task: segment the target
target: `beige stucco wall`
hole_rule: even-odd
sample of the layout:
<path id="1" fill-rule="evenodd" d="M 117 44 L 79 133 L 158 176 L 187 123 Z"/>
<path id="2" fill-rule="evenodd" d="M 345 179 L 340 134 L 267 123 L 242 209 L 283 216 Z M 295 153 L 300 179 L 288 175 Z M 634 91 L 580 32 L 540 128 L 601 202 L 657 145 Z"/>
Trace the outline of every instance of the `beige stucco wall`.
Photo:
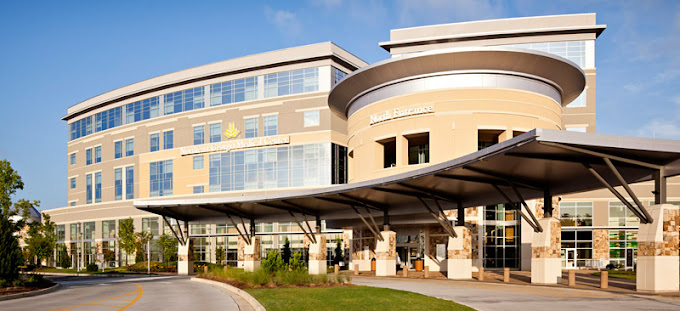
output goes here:
<path id="1" fill-rule="evenodd" d="M 351 153 L 349 160 L 349 182 L 382 177 L 449 160 L 477 151 L 477 130 L 502 130 L 501 141 L 511 138 L 513 131 L 524 132 L 534 128 L 562 129 L 561 106 L 551 98 L 534 93 L 508 89 L 480 89 L 456 89 L 425 92 L 390 98 L 374 103 L 359 110 L 348 119 L 348 147 Z M 404 136 L 429 132 L 430 164 L 408 165 L 407 140 Z M 396 108 L 414 108 L 432 106 L 434 113 L 411 116 L 382 122 L 370 126 L 370 116 Z M 378 141 L 396 136 L 396 167 L 383 168 L 383 155 L 382 146 Z"/>

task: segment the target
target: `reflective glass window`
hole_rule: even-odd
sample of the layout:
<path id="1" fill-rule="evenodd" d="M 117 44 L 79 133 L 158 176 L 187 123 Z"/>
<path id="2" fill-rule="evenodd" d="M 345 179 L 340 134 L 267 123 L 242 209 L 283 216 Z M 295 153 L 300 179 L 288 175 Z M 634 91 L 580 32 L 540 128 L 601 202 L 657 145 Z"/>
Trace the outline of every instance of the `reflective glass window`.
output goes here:
<path id="1" fill-rule="evenodd" d="M 91 148 L 86 150 L 86 165 L 91 165 L 93 160 L 93 155 L 92 150 Z"/>
<path id="2" fill-rule="evenodd" d="M 125 168 L 125 176 L 126 184 L 125 189 L 126 195 L 126 199 L 133 199 L 134 197 L 134 166 L 129 166 Z"/>
<path id="3" fill-rule="evenodd" d="M 257 77 L 251 77 L 249 78 L 239 79 L 211 85 L 210 90 L 210 106 L 215 106 L 257 99 L 258 93 L 258 86 Z"/>
<path id="4" fill-rule="evenodd" d="M 123 153 L 123 142 L 121 141 L 118 141 L 114 142 L 114 158 L 117 159 L 122 157 Z"/>
<path id="5" fill-rule="evenodd" d="M 125 123 L 128 124 L 135 122 L 141 121 L 156 117 L 160 115 L 159 97 L 153 97 L 136 102 L 128 104 L 125 107 L 126 112 Z"/>
<path id="6" fill-rule="evenodd" d="M 198 88 L 189 89 L 164 95 L 164 115 L 167 115 L 202 108 L 204 107 L 204 87 L 196 87 Z"/>
<path id="7" fill-rule="evenodd" d="M 173 160 L 167 160 L 163 161 L 154 162 L 150 163 L 150 197 L 164 196 L 168 196 L 173 194 Z"/>
<path id="8" fill-rule="evenodd" d="M 257 137 L 258 135 L 258 118 L 248 118 L 250 119 L 245 119 L 245 138 L 250 138 Z"/>
<path id="9" fill-rule="evenodd" d="M 221 123 L 213 123 L 215 124 L 210 124 L 210 142 L 212 143 L 221 141 Z"/>
<path id="10" fill-rule="evenodd" d="M 174 144 L 173 141 L 173 131 L 167 131 L 162 133 L 164 137 L 163 140 L 164 145 L 164 149 L 172 149 Z"/>
<path id="11" fill-rule="evenodd" d="M 126 150 L 126 156 L 130 156 L 134 155 L 134 139 L 132 138 L 130 139 L 125 140 Z"/>
<path id="12" fill-rule="evenodd" d="M 263 135 L 266 136 L 272 136 L 277 135 L 277 115 L 272 115 L 268 116 L 264 116 L 263 119 Z"/>
<path id="13" fill-rule="evenodd" d="M 319 115 L 319 110 L 314 110 L 310 111 L 305 111 L 304 114 L 304 126 L 307 127 L 313 126 L 317 126 L 320 124 Z"/>
<path id="14" fill-rule="evenodd" d="M 92 193 L 93 189 L 92 186 L 92 174 L 88 174 L 87 176 L 86 174 L 86 203 L 88 204 L 92 203 Z"/>
<path id="15" fill-rule="evenodd" d="M 114 171 L 114 200 L 122 200 L 123 196 L 123 173 L 122 168 L 116 168 Z"/>
<path id="16" fill-rule="evenodd" d="M 72 177 L 71 179 L 70 177 L 70 187 L 71 189 L 75 189 L 76 187 L 76 177 Z"/>
<path id="17" fill-rule="evenodd" d="M 206 128 L 202 125 L 198 126 L 194 126 L 193 129 L 193 144 L 195 145 L 199 145 L 204 143 L 204 128 Z"/>
<path id="18" fill-rule="evenodd" d="M 204 186 L 194 186 L 193 189 L 193 193 L 195 194 L 200 193 L 204 193 Z"/>
<path id="19" fill-rule="evenodd" d="M 101 180 L 101 172 L 96 172 L 94 178 L 94 187 L 95 203 L 97 203 L 101 202 L 102 189 Z"/>
<path id="20" fill-rule="evenodd" d="M 94 148 L 94 163 L 100 163 L 101 161 L 101 146 L 98 146 Z"/>
<path id="21" fill-rule="evenodd" d="M 70 161 L 70 165 L 75 165 L 76 163 L 76 153 L 72 153 L 69 155 Z"/>
<path id="22" fill-rule="evenodd" d="M 204 168 L 204 156 L 202 155 L 198 155 L 200 156 L 194 156 L 193 159 L 193 169 L 195 170 Z"/>
<path id="23" fill-rule="evenodd" d="M 160 140 L 158 132 L 153 134 L 150 134 L 150 152 L 154 152 L 159 150 L 159 144 L 160 144 L 159 140 Z"/>
<path id="24" fill-rule="evenodd" d="M 310 68 L 306 69 L 296 70 L 265 75 L 264 79 L 265 89 L 265 97 L 283 96 L 308 92 L 318 91 L 318 68 Z"/>

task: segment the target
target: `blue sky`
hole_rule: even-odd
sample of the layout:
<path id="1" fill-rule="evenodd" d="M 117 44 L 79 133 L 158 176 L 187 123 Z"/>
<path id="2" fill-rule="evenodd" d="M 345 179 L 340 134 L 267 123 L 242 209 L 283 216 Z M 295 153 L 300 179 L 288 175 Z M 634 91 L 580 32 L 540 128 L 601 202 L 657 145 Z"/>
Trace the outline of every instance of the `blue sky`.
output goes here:
<path id="1" fill-rule="evenodd" d="M 494 18 L 596 12 L 598 24 L 606 24 L 607 28 L 596 43 L 597 91 L 597 129 L 601 133 L 663 138 L 680 139 L 680 1 L 558 1 L 524 0 L 517 1 L 455 0 L 378 1 L 372 0 L 267 1 L 3 1 L 0 5 L 0 107 L 0 158 L 7 158 L 22 176 L 27 187 L 15 197 L 42 200 L 40 210 L 65 206 L 67 198 L 67 124 L 60 120 L 69 106 L 96 95 L 135 82 L 170 72 L 240 56 L 317 42 L 332 41 L 370 63 L 387 58 L 389 54 L 378 46 L 378 42 L 389 40 L 389 29 Z"/>

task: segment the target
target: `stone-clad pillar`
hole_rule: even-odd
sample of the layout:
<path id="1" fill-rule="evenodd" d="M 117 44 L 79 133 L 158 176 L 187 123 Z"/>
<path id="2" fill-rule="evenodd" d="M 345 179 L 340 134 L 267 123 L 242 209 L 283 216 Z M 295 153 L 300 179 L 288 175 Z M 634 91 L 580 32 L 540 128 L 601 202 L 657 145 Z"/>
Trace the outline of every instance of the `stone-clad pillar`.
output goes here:
<path id="1" fill-rule="evenodd" d="M 381 234 L 383 238 L 383 241 L 377 241 L 376 246 L 376 276 L 392 276 L 396 275 L 396 233 L 393 231 L 382 231 Z"/>
<path id="2" fill-rule="evenodd" d="M 309 274 L 315 274 L 313 275 L 323 274 L 327 274 L 327 263 L 326 236 L 317 234 L 316 237 L 318 243 L 312 243 L 310 240 L 309 251 Z"/>
<path id="3" fill-rule="evenodd" d="M 245 272 L 250 272 L 254 271 L 260 268 L 261 260 L 260 237 L 256 236 L 251 238 L 250 246 L 244 242 L 238 246 L 243 245 L 243 268 Z"/>
<path id="4" fill-rule="evenodd" d="M 537 220 L 543 229 L 543 232 L 536 232 L 533 234 L 532 247 L 531 272 L 531 282 L 539 284 L 559 284 L 561 281 L 561 259 L 560 255 L 561 239 L 561 226 L 559 220 L 552 217 L 548 218 L 544 218 Z"/>
<path id="5" fill-rule="evenodd" d="M 637 272 L 636 285 L 637 291 L 648 292 L 677 292 L 679 289 L 679 235 L 678 231 L 679 219 L 679 211 L 678 206 L 666 204 L 652 206 L 647 210 L 654 221 L 650 224 L 640 224 L 637 240 L 638 241 Z"/>
<path id="6" fill-rule="evenodd" d="M 194 267 L 193 263 L 194 257 L 193 240 L 189 238 L 185 245 L 178 245 L 178 256 L 177 269 L 178 275 L 194 275 Z"/>
<path id="7" fill-rule="evenodd" d="M 470 230 L 464 226 L 455 226 L 454 230 L 457 236 L 457 238 L 449 237 L 447 249 L 447 277 L 450 279 L 472 279 L 472 254 L 471 250 L 472 246 L 472 239 Z"/>

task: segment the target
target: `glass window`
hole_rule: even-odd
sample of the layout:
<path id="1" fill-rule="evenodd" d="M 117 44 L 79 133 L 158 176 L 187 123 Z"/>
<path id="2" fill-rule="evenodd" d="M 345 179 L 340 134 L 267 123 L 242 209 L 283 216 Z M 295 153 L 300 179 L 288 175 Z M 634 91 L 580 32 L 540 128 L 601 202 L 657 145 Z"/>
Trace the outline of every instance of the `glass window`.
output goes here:
<path id="1" fill-rule="evenodd" d="M 134 166 L 129 166 L 125 168 L 126 172 L 126 191 L 126 199 L 133 199 L 134 197 Z"/>
<path id="2" fill-rule="evenodd" d="M 92 117 L 87 117 L 80 120 L 72 122 L 69 126 L 70 138 L 72 140 L 85 136 L 92 134 Z"/>
<path id="3" fill-rule="evenodd" d="M 92 149 L 90 148 L 91 149 L 86 149 L 86 165 L 91 165 L 93 160 L 93 158 Z"/>
<path id="4" fill-rule="evenodd" d="M 160 115 L 159 97 L 155 97 L 147 99 L 126 105 L 126 115 L 125 120 L 126 124 L 145 120 L 156 117 Z"/>
<path id="5" fill-rule="evenodd" d="M 190 111 L 195 109 L 204 108 L 204 87 L 196 87 L 198 88 L 189 89 L 168 94 L 164 95 L 164 114 L 167 115 L 175 113 L 179 113 L 185 111 Z"/>
<path id="6" fill-rule="evenodd" d="M 215 124 L 210 124 L 210 142 L 212 143 L 221 141 L 221 123 L 213 123 Z"/>
<path id="7" fill-rule="evenodd" d="M 307 127 L 316 126 L 320 125 L 319 114 L 319 110 L 314 110 L 312 111 L 305 111 L 304 114 L 304 127 Z"/>
<path id="8" fill-rule="evenodd" d="M 69 204 L 69 206 L 75 206 L 76 204 L 76 202 L 75 201 L 71 201 Z"/>
<path id="9" fill-rule="evenodd" d="M 105 130 L 122 125 L 123 119 L 122 107 L 116 107 L 100 113 L 95 114 L 95 132 L 97 132 Z"/>
<path id="10" fill-rule="evenodd" d="M 252 78 L 239 79 L 211 85 L 210 95 L 211 97 L 210 106 L 214 106 L 245 101 L 257 99 L 258 93 L 258 88 L 257 77 L 250 77 Z"/>
<path id="11" fill-rule="evenodd" d="M 95 186 L 94 184 L 95 203 L 97 203 L 101 202 L 101 196 L 102 194 L 101 189 L 102 191 L 101 184 L 101 172 L 97 172 L 96 174 L 95 172 L 94 180 Z"/>
<path id="12" fill-rule="evenodd" d="M 101 222 L 102 226 L 102 234 L 101 239 L 106 239 L 115 238 L 116 236 L 115 220 L 106 220 Z"/>
<path id="13" fill-rule="evenodd" d="M 75 165 L 76 163 L 76 153 L 72 153 L 69 155 L 70 159 L 70 165 Z"/>
<path id="14" fill-rule="evenodd" d="M 609 230 L 609 239 L 610 263 L 619 268 L 627 267 L 628 268 L 634 267 L 636 262 L 638 247 L 637 238 L 638 230 Z"/>
<path id="15" fill-rule="evenodd" d="M 72 177 L 71 179 L 70 177 L 70 189 L 75 189 L 76 187 L 76 177 Z"/>
<path id="16" fill-rule="evenodd" d="M 561 234 L 561 247 L 562 267 L 568 268 L 593 266 L 593 264 L 589 263 L 592 259 L 593 253 L 592 230 L 583 231 L 563 230 Z M 560 203 L 560 209 L 563 207 Z M 574 202 L 566 202 L 570 204 Z"/>
<path id="17" fill-rule="evenodd" d="M 126 150 L 126 156 L 130 156 L 134 155 L 134 139 L 132 138 L 130 139 L 125 140 Z"/>
<path id="18" fill-rule="evenodd" d="M 263 119 L 263 135 L 266 136 L 272 136 L 277 135 L 277 115 L 272 115 L 268 116 L 264 116 Z"/>
<path id="19" fill-rule="evenodd" d="M 122 168 L 116 168 L 114 171 L 114 200 L 122 200 L 123 196 L 123 178 L 122 174 L 123 174 Z"/>
<path id="20" fill-rule="evenodd" d="M 150 197 L 164 196 L 168 196 L 173 194 L 173 160 L 167 160 L 163 161 L 154 162 L 150 163 Z"/>
<path id="21" fill-rule="evenodd" d="M 173 143 L 173 131 L 165 131 L 167 132 L 163 132 L 164 145 L 164 149 L 172 149 L 174 144 Z"/>
<path id="22" fill-rule="evenodd" d="M 288 95 L 318 91 L 318 85 L 319 81 L 318 76 L 318 68 L 309 68 L 307 69 L 295 70 L 265 75 L 264 79 L 265 87 L 265 97 L 283 96 Z"/>
<path id="23" fill-rule="evenodd" d="M 202 125 L 198 126 L 194 126 L 193 129 L 193 144 L 195 145 L 199 145 L 204 143 L 204 126 Z"/>
<path id="24" fill-rule="evenodd" d="M 418 164 L 429 163 L 429 134 L 422 135 L 415 135 L 411 137 L 407 137 L 408 143 L 408 164 L 411 165 Z"/>
<path id="25" fill-rule="evenodd" d="M 155 237 L 159 235 L 159 219 L 156 217 L 151 217 L 149 218 L 142 218 L 142 232 L 148 232 L 152 234 Z"/>
<path id="26" fill-rule="evenodd" d="M 94 239 L 95 226 L 95 222 L 87 222 L 83 223 L 84 238 L 85 240 L 89 240 Z"/>
<path id="27" fill-rule="evenodd" d="M 195 170 L 204 168 L 204 156 L 202 155 L 198 155 L 200 156 L 194 156 L 193 159 L 193 169 Z"/>
<path id="28" fill-rule="evenodd" d="M 59 225 L 56 225 L 56 229 L 57 241 L 64 241 L 65 239 L 65 225 L 63 224 Z"/>
<path id="29" fill-rule="evenodd" d="M 560 210 L 560 219 L 562 227 L 577 226 L 592 226 L 593 220 L 593 206 L 592 202 L 560 202 L 559 206 Z"/>
<path id="30" fill-rule="evenodd" d="M 193 193 L 196 194 L 200 193 L 204 193 L 204 186 L 194 186 L 193 189 Z"/>
<path id="31" fill-rule="evenodd" d="M 333 85 L 337 84 L 339 82 L 347 76 L 347 73 L 344 72 L 334 67 L 330 67 L 332 68 L 332 77 Z"/>
<path id="32" fill-rule="evenodd" d="M 613 227 L 624 226 L 639 226 L 640 221 L 635 214 L 628 209 L 621 201 L 617 201 L 615 202 L 609 202 L 609 226 L 615 226 Z M 630 204 L 635 204 L 634 202 Z"/>
<path id="33" fill-rule="evenodd" d="M 150 152 L 154 152 L 159 150 L 159 144 L 160 146 L 159 138 L 159 134 L 157 133 L 153 133 L 155 134 L 150 134 Z"/>
<path id="34" fill-rule="evenodd" d="M 98 146 L 94 148 L 94 163 L 100 163 L 101 161 L 101 146 Z"/>
<path id="35" fill-rule="evenodd" d="M 82 233 L 80 229 L 80 223 L 74 223 L 70 224 L 70 240 L 79 240 L 80 236 Z"/>
<path id="36" fill-rule="evenodd" d="M 116 159 L 121 158 L 123 154 L 123 150 L 122 141 L 118 141 L 114 142 L 114 158 Z"/>
<path id="37" fill-rule="evenodd" d="M 245 119 L 245 138 L 250 138 L 257 137 L 258 135 L 258 118 L 248 118 L 250 119 Z"/>
<path id="38" fill-rule="evenodd" d="M 87 174 L 86 177 L 86 203 L 88 204 L 92 203 L 92 195 L 93 191 L 92 184 L 92 174 Z"/>

